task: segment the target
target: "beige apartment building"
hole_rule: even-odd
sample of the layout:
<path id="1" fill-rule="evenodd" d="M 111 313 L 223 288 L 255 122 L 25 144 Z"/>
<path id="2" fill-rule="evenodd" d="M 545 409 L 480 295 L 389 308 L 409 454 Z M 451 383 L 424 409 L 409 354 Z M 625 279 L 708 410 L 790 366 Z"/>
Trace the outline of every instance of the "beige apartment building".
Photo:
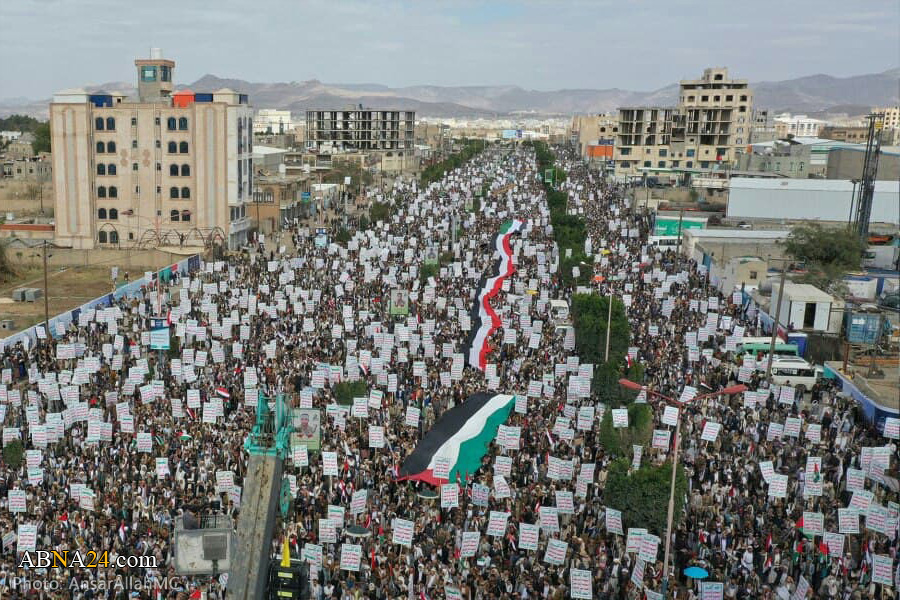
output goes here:
<path id="1" fill-rule="evenodd" d="M 174 61 L 164 59 L 156 48 L 149 59 L 137 59 L 138 95 L 130 99 L 115 93 L 88 93 L 83 90 L 64 90 L 54 96 L 50 111 L 55 196 L 56 244 L 80 249 L 173 246 L 201 246 L 215 241 L 234 249 L 245 243 L 250 225 L 246 205 L 251 201 L 252 179 L 252 112 L 247 96 L 227 89 L 206 93 L 185 90 L 173 93 Z"/>
<path id="2" fill-rule="evenodd" d="M 632 176 L 662 172 L 709 171 L 719 166 L 733 165 L 737 155 L 749 144 L 754 121 L 752 105 L 753 96 L 746 79 L 730 79 L 727 68 L 706 68 L 700 78 L 680 81 L 679 100 L 676 107 L 625 107 L 619 109 L 619 127 L 615 152 L 616 176 Z"/>

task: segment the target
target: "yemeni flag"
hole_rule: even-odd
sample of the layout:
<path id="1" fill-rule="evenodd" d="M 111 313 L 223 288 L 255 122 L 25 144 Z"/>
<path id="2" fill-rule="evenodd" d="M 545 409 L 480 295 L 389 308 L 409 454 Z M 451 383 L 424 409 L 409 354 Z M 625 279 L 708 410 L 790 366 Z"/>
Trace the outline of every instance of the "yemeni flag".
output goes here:
<path id="1" fill-rule="evenodd" d="M 490 300 L 498 294 L 505 279 L 512 275 L 515 271 L 512 259 L 511 236 L 520 233 L 525 229 L 525 222 L 518 220 L 505 222 L 494 239 L 495 260 L 480 282 L 475 304 L 470 312 L 472 329 L 463 350 L 469 365 L 484 372 L 487 362 L 488 340 L 493 332 L 501 326 L 501 321 L 490 305 Z"/>
<path id="2" fill-rule="evenodd" d="M 434 425 L 400 467 L 398 480 L 418 480 L 434 485 L 456 481 L 457 476 L 466 472 L 473 473 L 478 470 L 490 443 L 496 436 L 499 425 L 505 422 L 514 405 L 514 395 L 479 393 L 471 396 L 464 402 L 447 411 Z M 448 478 L 436 478 L 434 471 L 438 458 L 448 459 L 450 465 Z"/>

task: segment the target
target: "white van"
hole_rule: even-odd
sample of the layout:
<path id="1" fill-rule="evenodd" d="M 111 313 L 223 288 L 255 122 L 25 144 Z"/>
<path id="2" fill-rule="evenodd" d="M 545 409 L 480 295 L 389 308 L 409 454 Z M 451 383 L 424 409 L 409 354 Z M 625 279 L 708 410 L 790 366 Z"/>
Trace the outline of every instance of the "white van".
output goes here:
<path id="1" fill-rule="evenodd" d="M 776 356 L 772 363 L 772 382 L 781 385 L 788 384 L 800 391 L 810 390 L 822 375 L 822 371 L 802 358 L 795 356 Z M 757 363 L 757 370 L 765 373 L 768 359 L 765 358 Z"/>

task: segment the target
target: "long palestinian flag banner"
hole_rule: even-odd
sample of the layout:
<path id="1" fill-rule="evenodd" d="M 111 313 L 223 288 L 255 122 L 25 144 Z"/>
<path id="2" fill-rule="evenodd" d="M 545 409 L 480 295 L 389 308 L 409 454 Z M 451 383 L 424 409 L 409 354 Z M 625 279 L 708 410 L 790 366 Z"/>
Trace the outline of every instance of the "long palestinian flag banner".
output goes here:
<path id="1" fill-rule="evenodd" d="M 499 426 L 505 422 L 515 403 L 515 396 L 503 394 L 495 395 L 480 393 L 471 396 L 465 401 L 445 413 L 419 443 L 400 468 L 398 480 L 418 480 L 434 485 L 460 480 L 478 470 L 490 443 L 496 436 Z"/>
<path id="2" fill-rule="evenodd" d="M 501 320 L 490 305 L 490 300 L 498 294 L 505 279 L 516 271 L 512 259 L 511 236 L 525 230 L 525 222 L 518 220 L 505 222 L 494 239 L 496 260 L 480 281 L 479 288 L 474 305 L 470 312 L 471 322 L 473 326 L 464 348 L 464 354 L 469 364 L 475 368 L 484 371 L 486 367 L 489 348 L 488 341 L 492 333 L 501 326 Z"/>

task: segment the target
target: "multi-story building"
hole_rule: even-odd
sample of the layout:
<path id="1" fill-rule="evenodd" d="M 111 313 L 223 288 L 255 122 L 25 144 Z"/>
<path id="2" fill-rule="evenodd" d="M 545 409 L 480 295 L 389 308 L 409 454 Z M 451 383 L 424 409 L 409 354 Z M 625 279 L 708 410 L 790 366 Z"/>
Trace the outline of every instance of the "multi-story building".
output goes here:
<path id="1" fill-rule="evenodd" d="M 790 136 L 795 137 L 817 137 L 826 123 L 820 120 L 808 117 L 807 115 L 792 115 L 789 113 L 784 113 L 775 117 L 774 121 L 775 133 L 778 139 L 784 139 Z"/>
<path id="2" fill-rule="evenodd" d="M 628 107 L 619 109 L 619 128 L 615 152 L 616 162 L 616 174 L 620 176 L 638 175 L 662 169 L 673 170 L 709 171 L 720 165 L 733 165 L 737 155 L 742 152 L 750 140 L 754 119 L 752 107 L 753 96 L 746 79 L 729 79 L 727 68 L 706 68 L 700 79 L 680 81 L 679 101 L 675 108 L 661 107 Z"/>
<path id="3" fill-rule="evenodd" d="M 268 109 L 260 109 L 257 113 L 254 121 L 253 134 L 283 134 L 292 133 L 294 126 L 292 119 L 291 112 L 286 110 Z"/>
<path id="4" fill-rule="evenodd" d="M 50 115 L 55 197 L 56 243 L 82 249 L 101 247 L 147 247 L 171 245 L 202 245 L 217 241 L 234 248 L 246 242 L 250 222 L 245 211 L 252 191 L 252 112 L 247 96 L 225 88 L 211 93 L 173 92 L 174 61 L 163 59 L 160 51 L 154 48 L 149 59 L 135 60 L 138 78 L 138 96 L 129 98 L 113 93 L 88 94 L 83 90 L 65 90 L 55 95 L 50 106 Z"/>
<path id="5" fill-rule="evenodd" d="M 662 107 L 628 107 L 619 109 L 618 129 L 614 151 L 616 174 L 634 175 L 639 174 L 642 168 L 665 168 L 669 163 L 669 150 L 673 113 L 674 109 Z"/>
<path id="6" fill-rule="evenodd" d="M 306 127 L 307 131 L 306 146 L 308 150 L 340 152 L 345 151 L 388 151 L 413 152 L 415 143 L 415 111 L 375 110 L 361 107 L 342 110 L 308 110 L 306 114 Z"/>
<path id="7" fill-rule="evenodd" d="M 872 113 L 880 113 L 884 115 L 883 120 L 884 128 L 889 129 L 895 129 L 900 128 L 900 106 L 893 106 L 891 107 L 873 108 Z"/>
<path id="8" fill-rule="evenodd" d="M 593 160 L 602 158 L 613 159 L 613 150 L 618 132 L 618 120 L 617 115 L 591 115 L 589 116 L 574 116 L 568 130 L 569 140 L 576 148 L 583 159 Z"/>

